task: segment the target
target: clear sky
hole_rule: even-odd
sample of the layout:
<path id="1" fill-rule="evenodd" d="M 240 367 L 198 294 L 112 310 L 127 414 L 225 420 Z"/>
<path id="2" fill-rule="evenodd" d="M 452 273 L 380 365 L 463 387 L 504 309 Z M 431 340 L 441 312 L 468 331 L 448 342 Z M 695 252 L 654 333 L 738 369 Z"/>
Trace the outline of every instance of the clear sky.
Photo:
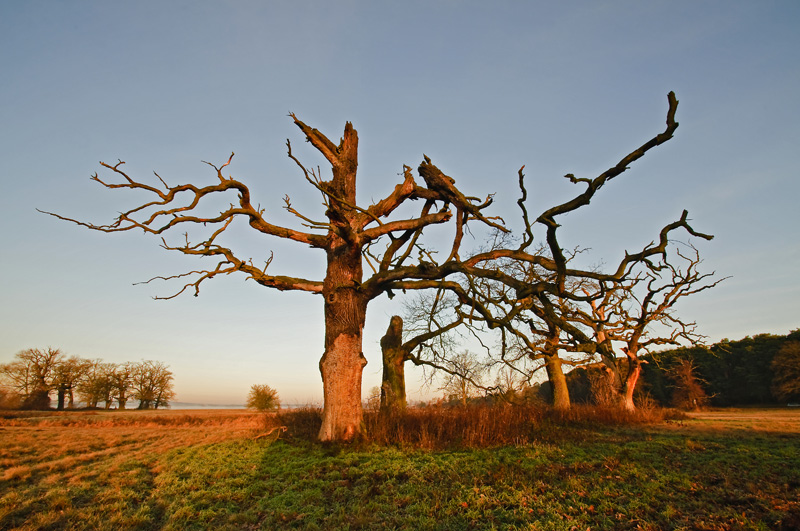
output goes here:
<path id="1" fill-rule="evenodd" d="M 496 194 L 497 211 L 515 224 L 516 171 L 525 164 L 533 210 L 541 210 L 572 193 L 562 175 L 595 176 L 664 128 L 669 90 L 680 99 L 676 137 L 647 156 L 603 190 L 587 209 L 564 219 L 563 243 L 592 248 L 592 259 L 614 262 L 623 250 L 641 248 L 686 207 L 696 229 L 715 234 L 713 242 L 698 242 L 706 270 L 733 278 L 677 307 L 682 316 L 696 321 L 712 341 L 761 333 L 786 333 L 800 325 L 800 246 L 796 232 L 800 226 L 800 3 L 793 1 L 385 2 L 363 1 L 0 1 L 0 224 L 0 363 L 24 348 L 54 346 L 70 354 L 116 362 L 157 359 L 174 371 L 178 401 L 240 404 L 253 382 L 275 386 L 285 403 L 321 400 L 322 302 L 316 295 L 272 291 L 232 276 L 205 284 L 201 296 L 156 302 L 152 296 L 170 294 L 174 285 L 133 283 L 200 267 L 198 261 L 159 249 L 157 240 L 137 233 L 104 236 L 35 212 L 36 207 L 99 223 L 136 204 L 137 198 L 105 190 L 88 179 L 105 162 L 124 160 L 131 174 L 149 180 L 155 170 L 168 182 L 210 182 L 215 176 L 201 160 L 222 164 L 233 150 L 237 153 L 229 173 L 250 185 L 256 198 L 278 224 L 297 224 L 281 207 L 286 193 L 303 212 L 321 214 L 320 200 L 285 155 L 287 137 L 310 166 L 325 162 L 305 146 L 289 112 L 336 140 L 349 119 L 360 133 L 360 202 L 382 198 L 398 182 L 403 163 L 415 167 L 426 153 L 470 195 Z M 299 246 L 241 233 L 238 243 L 258 262 L 274 251 L 273 273 L 321 278 L 325 257 Z M 365 334 L 365 390 L 380 383 L 379 339 L 401 302 L 383 298 L 371 304 Z"/>

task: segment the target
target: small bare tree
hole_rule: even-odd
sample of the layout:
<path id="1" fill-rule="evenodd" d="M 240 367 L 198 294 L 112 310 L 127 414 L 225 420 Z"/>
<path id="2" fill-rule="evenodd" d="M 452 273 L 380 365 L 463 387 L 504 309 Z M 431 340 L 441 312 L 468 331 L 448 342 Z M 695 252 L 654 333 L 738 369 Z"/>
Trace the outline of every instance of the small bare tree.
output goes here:
<path id="1" fill-rule="evenodd" d="M 695 410 L 702 409 L 708 405 L 709 399 L 703 385 L 705 383 L 697 374 L 697 368 L 692 359 L 682 359 L 669 370 L 669 375 L 673 382 L 674 386 L 672 398 L 673 405 L 679 408 L 690 410 Z"/>
<path id="2" fill-rule="evenodd" d="M 463 351 L 445 361 L 448 370 L 442 373 L 442 381 L 440 390 L 444 391 L 446 397 L 451 400 L 455 399 L 463 406 L 467 405 L 469 399 L 473 397 L 475 393 L 483 388 L 482 381 L 486 371 L 486 366 L 481 363 L 475 353 L 468 351 Z"/>

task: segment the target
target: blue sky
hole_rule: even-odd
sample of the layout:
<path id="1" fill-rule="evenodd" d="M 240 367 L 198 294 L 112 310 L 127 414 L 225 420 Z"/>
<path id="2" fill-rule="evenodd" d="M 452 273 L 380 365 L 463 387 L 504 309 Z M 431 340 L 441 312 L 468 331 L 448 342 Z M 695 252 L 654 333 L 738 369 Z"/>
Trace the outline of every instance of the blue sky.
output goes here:
<path id="1" fill-rule="evenodd" d="M 495 193 L 497 210 L 515 224 L 516 171 L 525 164 L 533 211 L 545 208 L 572 192 L 561 175 L 595 176 L 663 128 L 670 89 L 680 99 L 676 137 L 639 161 L 583 210 L 564 219 L 564 243 L 592 248 L 592 260 L 614 262 L 622 251 L 643 246 L 686 207 L 697 229 L 715 234 L 713 242 L 698 242 L 705 269 L 732 278 L 677 308 L 713 340 L 763 333 L 785 333 L 800 326 L 800 246 L 797 239 L 800 156 L 800 5 L 795 2 L 425 2 L 219 1 L 62 2 L 12 0 L 0 3 L 0 126 L 1 193 L 0 363 L 24 348 L 52 346 L 71 354 L 117 362 L 156 358 L 172 366 L 179 401 L 240 403 L 252 383 L 270 383 L 287 402 L 315 401 L 321 398 L 322 304 L 315 295 L 271 291 L 232 277 L 206 284 L 200 296 L 155 302 L 152 296 L 170 294 L 173 285 L 133 283 L 200 267 L 196 261 L 159 249 L 157 240 L 138 234 L 102 235 L 36 213 L 37 208 L 104 223 L 137 199 L 107 191 L 87 178 L 105 162 L 124 160 L 130 173 L 147 180 L 155 170 L 170 183 L 213 179 L 202 159 L 220 164 L 236 151 L 230 173 L 246 183 L 277 223 L 295 223 L 281 208 L 284 193 L 304 212 L 321 213 L 318 197 L 286 157 L 286 138 L 310 165 L 324 162 L 305 146 L 287 114 L 291 112 L 336 140 L 349 119 L 360 134 L 360 197 L 365 204 L 390 192 L 404 163 L 415 167 L 425 153 L 471 195 Z M 258 262 L 274 252 L 273 272 L 320 278 L 325 258 L 302 247 L 240 233 L 236 243 Z M 401 305 L 381 299 L 371 305 L 367 320 L 365 390 L 380 382 L 379 337 Z"/>

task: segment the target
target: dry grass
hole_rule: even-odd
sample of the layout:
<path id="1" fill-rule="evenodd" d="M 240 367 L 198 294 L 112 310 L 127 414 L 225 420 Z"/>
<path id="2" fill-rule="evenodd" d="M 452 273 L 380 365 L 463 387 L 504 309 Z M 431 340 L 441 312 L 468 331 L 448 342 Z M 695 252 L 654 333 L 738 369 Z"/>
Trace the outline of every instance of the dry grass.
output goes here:
<path id="1" fill-rule="evenodd" d="M 692 412 L 687 413 L 687 420 L 684 425 L 696 429 L 725 430 L 745 430 L 749 432 L 779 433 L 788 434 L 800 434 L 800 408 L 753 409 L 749 408 L 731 408 Z"/>
<path id="2" fill-rule="evenodd" d="M 476 405 L 465 407 L 439 407 L 411 408 L 400 414 L 388 417 L 375 412 L 366 412 L 364 422 L 364 434 L 360 443 L 428 449 L 461 448 L 481 448 L 525 444 L 569 437 L 577 428 L 584 432 L 586 428 L 657 423 L 682 414 L 658 408 L 626 412 L 615 408 L 577 405 L 564 413 L 544 406 L 514 407 Z M 274 422 L 288 426 L 288 437 L 311 441 L 315 440 L 321 425 L 321 410 L 308 408 L 281 412 Z"/>
<path id="3" fill-rule="evenodd" d="M 6 414 L 0 421 L 0 478 L 7 480 L 46 476 L 48 482 L 55 483 L 75 481 L 85 477 L 95 475 L 98 468 L 113 472 L 121 462 L 137 459 L 144 461 L 173 448 L 218 442 L 249 435 L 259 428 L 262 421 L 260 416 L 245 411 L 209 410 L 187 414 L 183 412 L 82 412 L 26 414 L 22 413 Z"/>

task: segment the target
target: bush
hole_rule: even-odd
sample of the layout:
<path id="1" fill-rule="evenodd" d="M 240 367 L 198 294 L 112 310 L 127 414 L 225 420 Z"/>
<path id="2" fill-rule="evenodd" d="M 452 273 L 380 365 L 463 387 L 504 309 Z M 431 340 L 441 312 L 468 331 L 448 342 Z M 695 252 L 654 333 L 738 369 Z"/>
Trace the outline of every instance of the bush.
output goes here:
<path id="1" fill-rule="evenodd" d="M 255 409 L 259 411 L 268 411 L 278 409 L 280 406 L 280 402 L 277 391 L 265 384 L 263 385 L 255 384 L 251 387 L 246 404 L 248 408 Z"/>

